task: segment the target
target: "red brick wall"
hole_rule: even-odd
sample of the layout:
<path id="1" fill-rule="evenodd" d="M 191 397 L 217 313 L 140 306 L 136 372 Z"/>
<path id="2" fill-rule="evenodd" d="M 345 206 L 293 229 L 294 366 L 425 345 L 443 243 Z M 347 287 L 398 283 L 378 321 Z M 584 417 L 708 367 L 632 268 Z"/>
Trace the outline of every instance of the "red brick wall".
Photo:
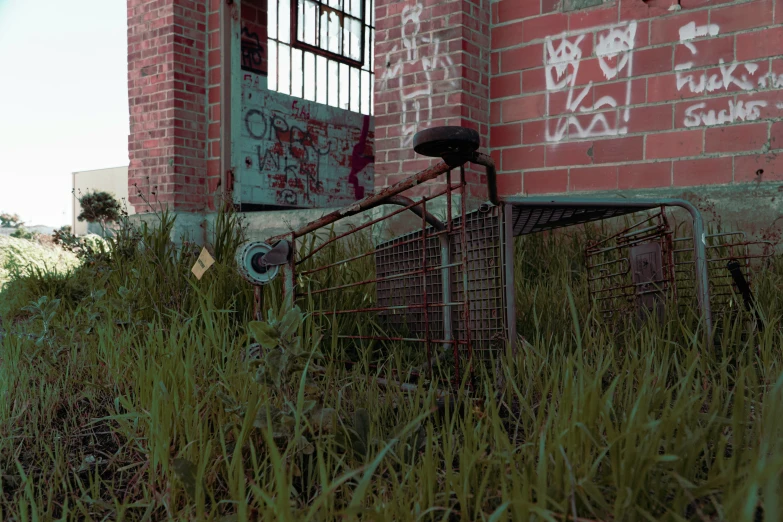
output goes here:
<path id="1" fill-rule="evenodd" d="M 206 51 L 207 41 L 207 0 L 128 0 L 128 84 L 130 111 L 129 160 L 129 200 L 138 212 L 149 211 L 144 199 L 155 205 L 164 204 L 175 210 L 202 210 L 205 204 L 207 169 L 206 161 L 207 131 Z M 220 0 L 208 0 L 216 7 Z"/>
<path id="2" fill-rule="evenodd" d="M 431 126 L 456 125 L 474 128 L 481 133 L 484 147 L 488 146 L 489 72 L 489 0 L 376 0 L 376 82 L 375 87 L 376 187 L 387 186 L 428 166 L 431 162 L 415 154 L 412 149 L 412 137 L 418 131 Z M 480 182 L 474 173 L 471 179 Z"/>
<path id="3" fill-rule="evenodd" d="M 490 121 L 492 154 L 499 166 L 501 192 L 506 194 L 652 188 L 783 180 L 783 25 L 783 0 L 610 0 L 598 7 L 568 11 L 554 0 L 500 0 L 492 3 L 492 65 Z"/>

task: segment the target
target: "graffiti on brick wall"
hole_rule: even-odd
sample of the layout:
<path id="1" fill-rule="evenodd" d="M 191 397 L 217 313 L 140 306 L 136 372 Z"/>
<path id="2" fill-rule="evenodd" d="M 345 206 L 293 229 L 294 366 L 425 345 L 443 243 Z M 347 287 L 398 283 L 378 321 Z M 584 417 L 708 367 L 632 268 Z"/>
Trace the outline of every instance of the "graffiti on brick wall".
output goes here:
<path id="1" fill-rule="evenodd" d="M 267 61 L 265 45 L 261 42 L 261 38 L 258 33 L 250 31 L 247 27 L 243 27 L 241 31 L 241 53 L 242 69 L 264 75 L 267 75 Z"/>
<path id="2" fill-rule="evenodd" d="M 459 77 L 453 59 L 448 55 L 446 46 L 442 46 L 439 38 L 421 34 L 421 15 L 424 9 L 420 3 L 403 7 L 401 22 L 403 50 L 396 44 L 386 56 L 386 69 L 380 79 L 381 90 L 388 90 L 390 79 L 401 79 L 405 72 L 407 64 L 411 71 L 416 71 L 419 64 L 424 74 L 425 82 L 408 90 L 401 87 L 402 117 L 401 133 L 403 138 L 403 146 L 408 146 L 412 143 L 413 135 L 433 118 L 432 96 L 438 92 L 446 92 L 456 89 L 459 85 Z M 443 71 L 443 79 L 438 73 L 436 81 L 435 71 Z M 442 83 L 443 87 L 439 90 L 436 83 Z"/>
<path id="3" fill-rule="evenodd" d="M 248 134 L 260 142 L 256 147 L 257 165 L 259 172 L 274 175 L 273 187 L 284 189 L 288 187 L 300 189 L 306 194 L 323 194 L 323 183 L 320 179 L 321 162 L 331 151 L 331 142 L 313 126 L 302 128 L 288 121 L 288 115 L 275 111 L 266 114 L 256 108 L 246 111 L 244 120 Z M 284 192 L 284 203 L 291 205 L 298 204 L 296 192 L 289 190 Z"/>
<path id="4" fill-rule="evenodd" d="M 761 65 L 754 63 L 727 63 L 721 57 L 717 70 L 692 71 L 696 63 L 690 60 L 674 65 L 678 92 L 687 89 L 690 93 L 705 95 L 719 92 L 754 91 L 763 89 L 783 87 L 783 75 L 779 76 L 771 72 L 761 75 L 757 75 Z M 683 123 L 686 127 L 708 126 L 758 120 L 762 114 L 761 110 L 769 105 L 766 100 L 727 100 L 726 107 L 717 110 L 704 101 L 694 103 L 686 108 Z M 720 27 L 715 24 L 697 26 L 695 22 L 690 22 L 679 29 L 680 44 L 689 52 L 688 56 L 694 59 L 698 56 L 698 49 L 691 40 L 701 37 L 714 37 L 720 35 Z"/>
<path id="5" fill-rule="evenodd" d="M 759 88 L 764 89 L 779 89 L 783 88 L 783 74 L 777 75 L 773 72 L 769 72 L 761 77 L 758 82 Z"/>
<path id="6" fill-rule="evenodd" d="M 308 208 L 343 204 L 360 199 L 373 184 L 374 140 L 370 117 L 292 98 L 260 88 L 254 82 L 254 75 L 247 75 L 243 84 L 242 125 L 239 147 L 242 157 L 239 179 L 243 202 L 248 203 Z"/>
<path id="7" fill-rule="evenodd" d="M 607 109 L 614 109 L 621 105 L 615 97 L 603 96 L 597 100 L 593 100 L 593 81 L 582 82 L 579 75 L 583 57 L 582 45 L 586 40 L 587 33 L 570 36 L 563 35 L 547 38 L 545 58 L 546 90 L 546 115 L 561 114 L 559 118 L 546 120 L 546 140 L 551 141 L 562 141 L 567 135 L 578 139 L 591 137 L 627 134 L 627 125 L 630 120 L 630 110 L 627 106 L 632 102 L 631 79 L 633 72 L 633 60 L 637 23 L 632 22 L 615 26 L 598 33 L 595 51 L 599 66 L 606 79 L 627 78 L 625 98 L 621 104 L 626 107 L 619 117 L 615 112 Z M 554 93 L 566 93 L 564 104 Z"/>
<path id="8" fill-rule="evenodd" d="M 604 29 L 592 29 L 576 34 L 563 34 L 546 38 L 544 72 L 546 76 L 546 141 L 556 142 L 566 139 L 580 139 L 627 134 L 632 111 L 629 106 L 634 103 L 631 82 L 634 72 L 634 56 L 637 22 L 631 21 Z M 683 47 L 687 58 L 674 65 L 676 89 L 703 96 L 725 92 L 756 92 L 760 90 L 783 88 L 783 74 L 763 72 L 760 64 L 719 61 L 718 68 L 705 69 L 698 66 L 699 49 L 697 39 L 708 39 L 720 35 L 720 27 L 716 24 L 697 25 L 694 21 L 679 27 L 679 46 Z M 700 100 L 686 107 L 682 124 L 688 127 L 707 126 L 756 120 L 762 117 L 762 110 L 770 105 L 766 99 L 727 100 L 725 108 L 717 108 L 708 101 Z M 607 81 L 626 79 L 625 96 L 596 95 L 594 81 L 580 78 L 580 71 L 589 66 L 588 59 L 594 30 L 595 34 L 594 56 L 601 73 Z M 777 109 L 783 108 L 783 103 L 775 103 Z"/>
<path id="9" fill-rule="evenodd" d="M 765 107 L 769 104 L 763 100 L 745 102 L 741 100 L 737 101 L 729 100 L 725 109 L 717 110 L 708 108 L 707 102 L 696 103 L 686 108 L 683 124 L 687 127 L 708 126 L 739 122 L 754 121 L 760 118 L 761 114 L 761 108 Z"/>

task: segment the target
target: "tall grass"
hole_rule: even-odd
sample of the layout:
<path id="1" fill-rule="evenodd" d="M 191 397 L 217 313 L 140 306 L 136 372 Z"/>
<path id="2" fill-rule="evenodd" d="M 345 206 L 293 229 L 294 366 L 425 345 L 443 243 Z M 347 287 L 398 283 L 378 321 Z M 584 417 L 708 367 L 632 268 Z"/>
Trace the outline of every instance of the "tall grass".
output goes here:
<path id="1" fill-rule="evenodd" d="M 619 336 L 603 325 L 587 299 L 580 259 L 584 235 L 534 235 L 516 244 L 518 325 L 526 340 L 519 351 L 502 355 L 503 390 L 494 389 L 496 379 L 485 375 L 471 400 L 443 401 L 427 386 L 408 393 L 393 386 L 381 387 L 367 363 L 349 367 L 336 362 L 345 351 L 333 334 L 341 328 L 360 328 L 358 321 L 335 325 L 284 308 L 273 285 L 265 294 L 267 324 L 250 323 L 252 293 L 233 269 L 233 250 L 240 240 L 235 216 L 223 214 L 211 240 L 217 263 L 199 282 L 189 272 L 199 251 L 191 246 L 176 250 L 169 240 L 173 219 L 164 214 L 154 226 L 124 229 L 111 242 L 109 255 L 58 279 L 45 272 L 23 275 L 6 286 L 0 298 L 9 302 L 3 324 L 13 324 L 0 345 L 0 520 L 701 520 L 780 520 L 783 394 L 779 295 L 783 285 L 780 260 L 757 279 L 756 292 L 767 328 L 748 333 L 743 317 L 726 318 L 717 344 L 706 344 L 696 315 L 669 314 L 663 324 L 632 325 Z M 397 354 L 354 346 L 352 356 L 404 371 L 407 363 Z M 247 352 L 260 328 L 265 334 L 260 361 Z M 305 310 L 329 305 L 310 300 L 301 303 Z M 346 302 L 363 300 L 362 293 L 345 293 Z"/>

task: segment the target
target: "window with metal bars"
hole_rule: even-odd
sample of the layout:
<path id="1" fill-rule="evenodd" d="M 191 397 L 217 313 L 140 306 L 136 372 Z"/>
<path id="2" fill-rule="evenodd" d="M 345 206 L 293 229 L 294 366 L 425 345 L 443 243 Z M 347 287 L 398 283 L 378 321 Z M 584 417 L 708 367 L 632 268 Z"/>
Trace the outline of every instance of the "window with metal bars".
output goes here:
<path id="1" fill-rule="evenodd" d="M 363 114 L 373 114 L 374 46 L 374 0 L 268 0 L 268 88 L 285 94 Z"/>

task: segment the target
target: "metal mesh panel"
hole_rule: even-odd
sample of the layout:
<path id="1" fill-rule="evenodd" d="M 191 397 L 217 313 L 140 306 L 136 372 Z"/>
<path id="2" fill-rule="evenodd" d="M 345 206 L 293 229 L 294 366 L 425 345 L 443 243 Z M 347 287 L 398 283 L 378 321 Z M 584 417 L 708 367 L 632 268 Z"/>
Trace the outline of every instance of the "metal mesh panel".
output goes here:
<path id="1" fill-rule="evenodd" d="M 487 350 L 497 341 L 505 338 L 505 323 L 502 251 L 503 246 L 500 213 L 500 207 L 494 207 L 485 212 L 478 211 L 468 214 L 466 218 L 466 231 L 467 273 L 460 265 L 452 273 L 453 300 L 460 302 L 464 301 L 464 277 L 466 273 L 470 313 L 469 321 L 471 342 L 475 353 L 488 358 Z M 460 309 L 455 320 L 456 336 L 461 339 L 467 338 L 468 332 L 465 326 L 464 309 Z M 457 237 L 460 231 L 454 231 L 452 243 L 452 262 L 463 263 L 461 242 Z"/>
<path id="2" fill-rule="evenodd" d="M 631 315 L 635 312 L 661 314 L 662 304 L 673 288 L 674 272 L 672 257 L 671 231 L 662 212 L 644 219 L 603 240 L 589 243 L 585 252 L 588 277 L 588 291 L 591 299 L 596 301 L 605 319 L 613 320 Z"/>
<path id="3" fill-rule="evenodd" d="M 492 207 L 485 211 L 467 213 L 465 233 L 466 246 L 463 250 L 462 223 L 460 218 L 454 218 L 452 231 L 448 235 L 451 290 L 449 303 L 444 301 L 442 273 L 443 254 L 441 247 L 444 232 L 439 235 L 431 226 L 427 228 L 427 254 L 426 293 L 422 274 L 406 275 L 389 280 L 379 281 L 377 288 L 378 307 L 422 305 L 426 296 L 427 322 L 423 308 L 411 308 L 385 311 L 380 314 L 386 325 L 405 335 L 420 337 L 429 334 L 430 339 L 444 339 L 443 306 L 448 304 L 453 326 L 453 339 L 462 345 L 470 345 L 475 353 L 488 357 L 487 351 L 494 341 L 505 339 L 505 320 L 502 253 L 503 239 L 499 207 Z M 401 236 L 377 246 L 376 269 L 379 279 L 418 270 L 423 264 L 421 230 Z M 465 285 L 468 289 L 469 323 L 465 322 Z M 468 253 L 463 259 L 463 251 Z"/>
<path id="4" fill-rule="evenodd" d="M 697 305 L 696 274 L 693 237 L 675 238 L 662 212 L 645 221 L 640 222 L 606 239 L 589 244 L 586 250 L 586 261 L 588 273 L 588 290 L 591 298 L 596 300 L 605 319 L 616 319 L 640 310 L 658 308 L 658 303 L 651 303 L 650 296 L 657 295 L 659 304 L 667 297 L 675 298 L 679 311 L 686 313 Z M 748 241 L 742 231 L 705 235 L 710 301 L 713 315 L 718 316 L 743 306 L 736 284 L 728 267 L 729 262 L 734 262 L 749 286 L 753 278 L 752 262 L 772 255 L 766 243 Z M 659 245 L 660 255 L 648 251 L 642 254 L 662 265 L 651 272 L 656 276 L 645 279 L 640 277 L 639 258 L 634 257 L 634 250 L 652 244 Z"/>
<path id="5" fill-rule="evenodd" d="M 603 208 L 587 207 L 580 207 L 577 200 L 571 203 L 563 201 L 562 206 L 539 206 L 532 205 L 520 206 L 514 206 L 512 214 L 513 236 L 518 236 L 528 234 L 600 220 L 616 217 L 639 211 L 639 208 L 627 207 L 608 207 Z"/>
<path id="6" fill-rule="evenodd" d="M 735 310 L 743 306 L 737 287 L 728 268 L 729 262 L 736 261 L 740 272 L 749 286 L 752 284 L 754 266 L 772 255 L 770 243 L 749 241 L 744 232 L 725 232 L 727 233 L 710 234 L 705 236 L 711 307 L 714 316 L 720 316 L 731 310 Z M 696 301 L 696 291 L 694 278 L 693 237 L 675 238 L 673 254 L 675 267 L 675 277 L 680 309 L 685 309 Z"/>
<path id="7" fill-rule="evenodd" d="M 427 312 L 430 338 L 440 340 L 444 339 L 443 326 L 443 307 L 434 305 L 443 305 L 442 280 L 440 271 L 429 271 L 425 274 L 403 275 L 421 269 L 423 264 L 422 249 L 422 231 L 417 231 L 394 239 L 378 246 L 375 256 L 377 279 L 377 302 L 379 307 L 401 307 L 393 310 L 384 310 L 380 314 L 385 324 L 404 336 L 424 336 L 426 332 L 424 308 L 410 308 L 410 305 L 424 305 L 424 293 L 423 289 L 426 278 L 427 290 Z M 439 236 L 428 236 L 435 231 L 428 227 L 426 267 L 437 267 L 441 265 L 441 253 Z"/>

